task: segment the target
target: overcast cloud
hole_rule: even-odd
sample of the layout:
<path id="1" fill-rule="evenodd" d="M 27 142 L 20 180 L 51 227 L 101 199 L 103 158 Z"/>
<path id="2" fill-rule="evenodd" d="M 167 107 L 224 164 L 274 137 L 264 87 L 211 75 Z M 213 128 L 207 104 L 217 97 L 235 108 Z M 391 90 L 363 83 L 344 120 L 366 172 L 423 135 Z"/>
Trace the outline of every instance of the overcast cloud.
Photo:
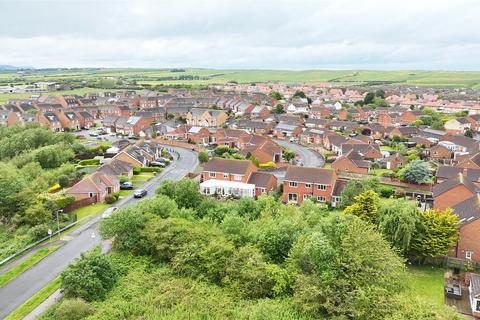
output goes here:
<path id="1" fill-rule="evenodd" d="M 0 64 L 41 67 L 209 67 L 213 68 L 344 69 L 419 69 L 480 70 L 480 0 L 264 0 L 186 0 L 84 1 L 64 0 L 10 1 L 0 0 Z"/>

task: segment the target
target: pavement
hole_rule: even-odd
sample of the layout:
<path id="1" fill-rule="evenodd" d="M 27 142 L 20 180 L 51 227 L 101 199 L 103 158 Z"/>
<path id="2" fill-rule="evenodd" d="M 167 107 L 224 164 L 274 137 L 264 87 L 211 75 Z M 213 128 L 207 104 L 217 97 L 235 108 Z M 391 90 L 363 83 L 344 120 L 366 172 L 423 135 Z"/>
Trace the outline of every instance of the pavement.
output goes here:
<path id="1" fill-rule="evenodd" d="M 67 267 L 69 263 L 79 257 L 81 253 L 88 251 L 97 246 L 102 246 L 102 251 L 106 251 L 110 248 L 110 243 L 106 241 L 102 241 L 99 235 L 98 229 L 101 218 L 101 214 L 69 234 L 69 237 L 65 238 L 66 244 L 23 273 L 0 289 L 0 319 L 4 318 L 36 293 L 55 278 Z M 178 180 L 182 178 L 197 167 L 198 163 L 197 154 L 190 150 L 168 146 L 167 149 L 171 150 L 174 155 L 174 161 L 158 175 L 142 186 L 148 193 L 146 197 L 150 197 L 155 195 L 155 190 L 158 186 L 160 181 L 168 179 L 171 180 Z M 134 204 L 138 199 L 133 198 L 133 194 L 122 199 L 114 205 L 118 207 Z"/>

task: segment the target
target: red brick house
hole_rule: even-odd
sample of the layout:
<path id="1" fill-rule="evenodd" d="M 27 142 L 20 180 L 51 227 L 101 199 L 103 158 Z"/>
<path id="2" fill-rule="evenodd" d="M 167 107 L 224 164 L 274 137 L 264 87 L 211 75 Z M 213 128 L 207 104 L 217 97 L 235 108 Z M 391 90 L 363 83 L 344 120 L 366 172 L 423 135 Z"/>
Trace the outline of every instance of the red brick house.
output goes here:
<path id="1" fill-rule="evenodd" d="M 293 166 L 289 166 L 286 173 L 284 181 L 284 188 L 282 201 L 285 203 L 294 203 L 300 205 L 304 199 L 314 198 L 318 202 L 323 203 L 330 201 L 334 205 L 340 201 L 340 195 L 333 195 L 337 181 L 337 176 L 335 171 L 326 169 L 318 168 Z"/>
<path id="2" fill-rule="evenodd" d="M 460 162 L 457 166 L 461 168 L 480 169 L 480 153 L 478 153 L 469 158 Z"/>
<path id="3" fill-rule="evenodd" d="M 257 168 L 250 160 L 238 160 L 218 158 L 212 158 L 204 165 L 204 169 L 201 176 L 201 181 L 200 188 L 201 192 L 207 195 L 232 196 L 239 197 L 254 197 L 261 193 L 267 193 L 275 189 L 277 183 L 275 177 L 269 173 L 257 174 Z M 254 183 L 258 182 L 258 186 Z"/>
<path id="4" fill-rule="evenodd" d="M 37 122 L 46 126 L 51 130 L 56 132 L 60 132 L 62 129 L 62 125 L 56 114 L 52 112 L 38 112 L 36 116 L 36 120 Z"/>
<path id="5" fill-rule="evenodd" d="M 433 190 L 434 204 L 433 208 L 437 210 L 443 210 L 447 208 L 452 208 L 456 205 L 472 197 L 477 194 L 477 187 L 468 179 L 460 172 L 458 175 L 441 183 L 434 186 Z"/>
<path id="6" fill-rule="evenodd" d="M 196 127 L 191 127 L 187 132 L 187 139 L 192 141 L 196 143 L 197 144 L 203 144 L 205 145 L 209 143 L 210 139 L 210 133 L 208 129 L 204 127 L 200 127 L 194 126 Z"/>
<path id="7" fill-rule="evenodd" d="M 396 153 L 391 155 L 385 159 L 387 169 L 394 170 L 405 165 L 407 163 L 407 159 L 402 155 L 398 153 Z"/>
<path id="8" fill-rule="evenodd" d="M 66 193 L 67 194 L 75 197 L 76 201 L 95 197 L 97 202 L 105 201 L 105 197 L 111 194 L 120 190 L 119 180 L 114 176 L 109 175 L 102 172 L 96 172 L 92 174 L 87 176 L 83 179 L 70 188 Z"/>
<path id="9" fill-rule="evenodd" d="M 338 173 L 351 173 L 364 174 L 368 174 L 370 170 L 370 162 L 365 160 L 364 157 L 354 150 L 350 150 L 349 152 L 341 156 L 335 160 L 332 164 L 332 168 Z"/>
<path id="10" fill-rule="evenodd" d="M 0 110 L 0 124 L 1 124 L 8 127 L 13 125 L 17 123 L 19 120 L 19 118 L 15 112 L 11 111 Z"/>
<path id="11" fill-rule="evenodd" d="M 477 194 L 455 205 L 453 208 L 454 213 L 458 215 L 458 219 L 460 223 L 459 232 L 459 238 L 454 250 L 450 254 L 457 258 L 472 260 L 480 263 L 480 195 Z"/>

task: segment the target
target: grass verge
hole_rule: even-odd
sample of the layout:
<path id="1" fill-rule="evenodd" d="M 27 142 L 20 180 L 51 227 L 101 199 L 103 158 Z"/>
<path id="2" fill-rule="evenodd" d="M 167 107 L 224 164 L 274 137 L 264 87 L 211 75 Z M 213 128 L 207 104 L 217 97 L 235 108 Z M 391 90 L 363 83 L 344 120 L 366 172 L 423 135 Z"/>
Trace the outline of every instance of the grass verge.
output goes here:
<path id="1" fill-rule="evenodd" d="M 4 273 L 0 277 L 0 288 L 27 270 L 32 267 L 50 254 L 58 249 L 60 245 L 54 246 L 42 248 L 30 256 L 20 263 Z"/>
<path id="2" fill-rule="evenodd" d="M 5 320 L 18 320 L 22 319 L 30 313 L 51 295 L 60 288 L 61 282 L 60 277 L 58 277 L 44 287 L 24 303 L 6 317 Z"/>
<path id="3" fill-rule="evenodd" d="M 77 219 L 77 221 L 88 216 L 95 216 L 107 209 L 110 205 L 109 204 L 101 203 L 97 203 L 97 204 L 85 206 L 86 207 L 79 208 L 73 211 L 73 214 L 75 214 Z"/>

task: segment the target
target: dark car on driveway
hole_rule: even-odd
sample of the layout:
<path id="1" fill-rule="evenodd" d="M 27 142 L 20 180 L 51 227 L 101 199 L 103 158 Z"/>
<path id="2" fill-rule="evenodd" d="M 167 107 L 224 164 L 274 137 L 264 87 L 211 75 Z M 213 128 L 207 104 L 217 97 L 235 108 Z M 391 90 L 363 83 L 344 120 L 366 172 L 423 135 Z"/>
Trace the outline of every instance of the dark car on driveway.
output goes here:
<path id="1" fill-rule="evenodd" d="M 139 189 L 134 192 L 134 198 L 141 198 L 147 195 L 147 191 L 143 189 Z"/>
<path id="2" fill-rule="evenodd" d="M 133 183 L 131 182 L 125 182 L 121 184 L 120 187 L 121 190 L 133 190 Z"/>

